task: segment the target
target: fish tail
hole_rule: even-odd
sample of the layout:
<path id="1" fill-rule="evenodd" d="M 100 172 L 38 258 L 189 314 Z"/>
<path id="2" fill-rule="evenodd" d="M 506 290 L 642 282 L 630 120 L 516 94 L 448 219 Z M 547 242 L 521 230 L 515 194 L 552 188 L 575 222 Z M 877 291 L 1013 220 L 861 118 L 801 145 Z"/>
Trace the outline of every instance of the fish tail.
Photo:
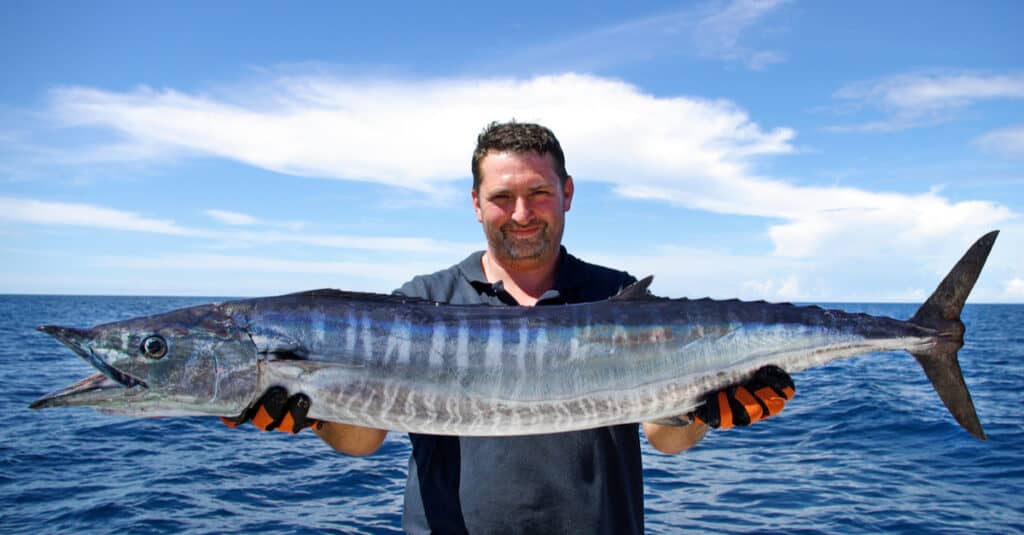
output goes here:
<path id="1" fill-rule="evenodd" d="M 927 351 L 910 351 L 924 370 L 933 387 L 951 414 L 962 427 L 974 436 L 982 440 L 986 438 L 960 368 L 957 352 L 963 345 L 964 326 L 960 318 L 962 308 L 978 277 L 999 232 L 994 230 L 978 239 L 952 269 L 929 298 L 918 310 L 910 322 L 937 331 L 939 341 Z"/>

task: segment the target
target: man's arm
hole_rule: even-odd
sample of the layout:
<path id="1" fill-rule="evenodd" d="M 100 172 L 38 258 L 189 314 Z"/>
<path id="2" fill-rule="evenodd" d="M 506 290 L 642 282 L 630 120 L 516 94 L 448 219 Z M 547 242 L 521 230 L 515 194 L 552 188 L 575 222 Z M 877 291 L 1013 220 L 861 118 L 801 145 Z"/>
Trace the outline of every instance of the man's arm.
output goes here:
<path id="1" fill-rule="evenodd" d="M 656 450 L 669 454 L 677 454 L 693 447 L 705 436 L 709 428 L 706 424 L 694 422 L 684 426 L 669 426 L 657 424 L 650 422 L 643 422 L 642 427 L 649 442 Z"/>
<path id="2" fill-rule="evenodd" d="M 387 434 L 386 430 L 369 428 L 348 424 L 329 422 L 323 422 L 319 429 L 314 428 L 315 433 L 326 443 L 336 450 L 349 455 L 358 456 L 369 455 L 376 452 L 382 444 Z"/>

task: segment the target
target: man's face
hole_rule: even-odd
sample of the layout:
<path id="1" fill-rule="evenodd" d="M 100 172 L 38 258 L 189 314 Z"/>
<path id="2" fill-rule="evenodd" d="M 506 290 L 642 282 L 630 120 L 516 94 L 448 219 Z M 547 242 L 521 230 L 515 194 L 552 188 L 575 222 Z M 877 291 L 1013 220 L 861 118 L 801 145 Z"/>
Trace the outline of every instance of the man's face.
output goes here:
<path id="1" fill-rule="evenodd" d="M 482 223 L 488 243 L 488 252 L 500 261 L 525 266 L 541 263 L 557 257 L 564 227 L 564 213 L 569 210 L 573 192 L 572 178 L 568 178 L 563 188 L 550 154 L 499 152 L 486 154 L 480 163 L 481 180 L 479 190 L 473 192 L 473 203 L 478 220 Z"/>

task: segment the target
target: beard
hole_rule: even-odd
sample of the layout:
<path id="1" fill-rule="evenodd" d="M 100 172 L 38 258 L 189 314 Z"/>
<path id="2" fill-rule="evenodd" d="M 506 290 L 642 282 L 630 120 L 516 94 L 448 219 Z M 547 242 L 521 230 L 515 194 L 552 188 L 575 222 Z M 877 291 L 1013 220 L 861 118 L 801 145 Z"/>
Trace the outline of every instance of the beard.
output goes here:
<path id="1" fill-rule="evenodd" d="M 503 260 L 510 262 L 540 259 L 551 254 L 557 254 L 560 242 L 561 234 L 554 229 L 545 222 L 539 222 L 525 227 L 512 223 L 508 223 L 497 229 L 490 229 L 487 233 L 487 237 L 491 250 Z M 537 231 L 528 237 L 516 237 L 511 231 L 530 227 L 539 227 Z"/>

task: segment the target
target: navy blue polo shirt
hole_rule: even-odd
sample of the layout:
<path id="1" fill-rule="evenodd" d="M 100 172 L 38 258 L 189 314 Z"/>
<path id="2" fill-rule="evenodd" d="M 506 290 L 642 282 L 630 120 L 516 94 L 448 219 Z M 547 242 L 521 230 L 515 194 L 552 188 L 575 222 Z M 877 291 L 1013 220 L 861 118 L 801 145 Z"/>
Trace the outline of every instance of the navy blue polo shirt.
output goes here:
<path id="1" fill-rule="evenodd" d="M 643 486 L 638 424 L 628 424 L 564 433 L 506 437 L 461 437 L 409 434 L 412 446 L 402 526 L 409 533 L 531 533 L 639 534 L 643 532 Z M 429 275 L 417 276 L 395 293 L 453 304 L 517 305 L 513 297 L 505 291 L 501 282 L 488 283 L 482 269 L 480 250 L 453 267 Z M 537 306 L 598 301 L 612 296 L 636 279 L 627 273 L 587 263 L 567 253 L 563 246 L 554 286 L 539 299 Z"/>

